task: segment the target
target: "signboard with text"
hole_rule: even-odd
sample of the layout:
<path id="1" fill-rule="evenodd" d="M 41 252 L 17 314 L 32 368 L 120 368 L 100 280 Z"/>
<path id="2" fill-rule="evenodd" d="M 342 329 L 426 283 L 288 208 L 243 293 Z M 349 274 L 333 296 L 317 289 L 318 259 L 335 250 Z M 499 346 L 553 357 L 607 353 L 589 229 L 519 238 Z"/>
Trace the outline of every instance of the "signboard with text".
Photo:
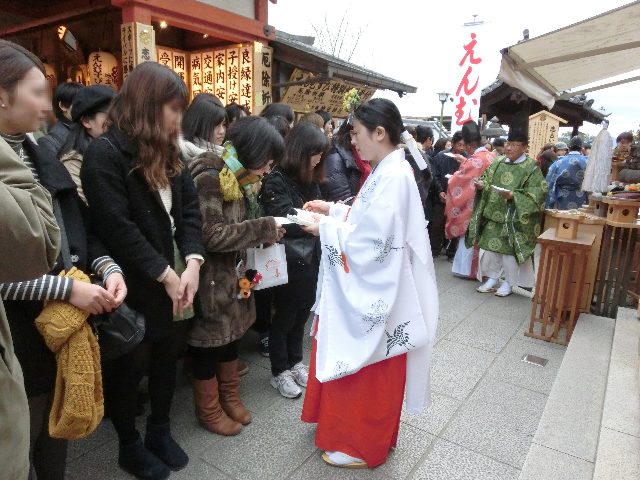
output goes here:
<path id="1" fill-rule="evenodd" d="M 537 155 L 545 144 L 550 143 L 555 144 L 558 140 L 558 130 L 561 122 L 566 125 L 567 121 L 544 110 L 529 117 L 529 155 L 533 156 Z"/>
<path id="2" fill-rule="evenodd" d="M 345 117 L 349 114 L 343 110 L 343 99 L 345 94 L 354 87 L 359 90 L 361 98 L 361 102 L 365 102 L 372 97 L 377 88 L 367 86 L 363 86 L 337 79 L 327 80 L 321 82 L 312 80 L 316 79 L 313 73 L 299 69 L 294 69 L 289 82 L 303 82 L 308 79 L 309 83 L 302 83 L 294 85 L 288 87 L 281 101 L 288 104 L 297 112 L 313 112 L 322 109 L 337 117 Z"/>

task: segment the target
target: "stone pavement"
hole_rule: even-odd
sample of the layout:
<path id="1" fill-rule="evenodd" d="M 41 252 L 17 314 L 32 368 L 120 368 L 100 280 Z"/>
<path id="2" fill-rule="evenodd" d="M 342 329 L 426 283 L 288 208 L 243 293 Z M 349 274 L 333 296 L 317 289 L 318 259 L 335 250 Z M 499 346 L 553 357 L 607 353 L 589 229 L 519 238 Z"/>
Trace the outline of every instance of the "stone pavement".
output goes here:
<path id="1" fill-rule="evenodd" d="M 285 400 L 269 385 L 269 361 L 255 352 L 257 338 L 251 333 L 243 344 L 242 358 L 250 363 L 251 371 L 242 379 L 242 397 L 246 405 L 254 414 L 254 420 L 239 436 L 226 438 L 211 434 L 199 427 L 193 415 L 192 396 L 189 384 L 181 373 L 172 414 L 172 429 L 175 437 L 190 456 L 190 464 L 183 471 L 172 474 L 171 479 L 245 480 L 288 479 L 434 479 L 460 480 L 481 479 L 502 480 L 518 478 L 565 351 L 564 347 L 524 337 L 531 306 L 530 300 L 514 295 L 503 299 L 475 292 L 476 282 L 453 278 L 447 259 L 436 259 L 440 304 L 440 317 L 432 367 L 433 405 L 421 415 L 403 413 L 398 448 L 392 452 L 386 464 L 374 470 L 342 470 L 326 466 L 314 444 L 314 426 L 299 421 L 303 399 Z M 117 442 L 111 424 L 106 420 L 90 438 L 70 444 L 67 478 L 82 480 L 131 478 L 117 467 Z M 548 365 L 542 368 L 519 361 L 526 352 L 549 359 Z M 311 343 L 307 337 L 305 347 L 308 356 Z"/>

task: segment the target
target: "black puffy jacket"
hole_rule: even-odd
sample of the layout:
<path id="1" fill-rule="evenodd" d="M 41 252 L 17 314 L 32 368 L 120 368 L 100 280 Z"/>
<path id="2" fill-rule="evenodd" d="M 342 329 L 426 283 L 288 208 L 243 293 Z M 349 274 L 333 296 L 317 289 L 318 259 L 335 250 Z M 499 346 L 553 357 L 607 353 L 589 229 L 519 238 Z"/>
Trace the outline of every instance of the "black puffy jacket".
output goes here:
<path id="1" fill-rule="evenodd" d="M 334 144 L 334 146 L 328 155 L 325 160 L 325 169 L 326 181 L 321 184 L 322 195 L 325 200 L 333 202 L 346 199 L 355 196 L 359 190 L 362 174 L 357 166 L 351 150 L 344 149 L 341 145 Z"/>
<path id="2" fill-rule="evenodd" d="M 306 202 L 320 198 L 320 191 L 316 183 L 307 186 L 301 185 L 292 179 L 287 173 L 277 167 L 263 179 L 259 199 L 264 215 L 279 217 L 286 217 L 292 208 L 302 208 Z M 281 241 L 285 246 L 287 257 L 288 269 L 294 269 L 303 276 L 307 271 L 314 278 L 317 274 L 317 268 L 320 258 L 319 238 L 308 233 L 295 224 L 288 224 L 284 226 L 286 233 Z M 304 238 L 316 252 L 311 266 L 302 264 L 290 247 L 287 240 Z"/>

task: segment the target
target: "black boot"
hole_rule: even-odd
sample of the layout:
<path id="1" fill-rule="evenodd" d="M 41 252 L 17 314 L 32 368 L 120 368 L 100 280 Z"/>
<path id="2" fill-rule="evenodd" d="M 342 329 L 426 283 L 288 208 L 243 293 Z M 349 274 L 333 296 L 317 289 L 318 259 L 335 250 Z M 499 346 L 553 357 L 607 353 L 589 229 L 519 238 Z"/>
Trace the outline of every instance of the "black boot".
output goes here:
<path id="1" fill-rule="evenodd" d="M 122 469 L 140 479 L 145 480 L 163 480 L 168 478 L 170 474 L 169 468 L 143 445 L 142 441 L 139 437 L 133 444 L 124 445 L 120 445 L 118 463 Z"/>
<path id="2" fill-rule="evenodd" d="M 177 471 L 183 469 L 188 464 L 189 460 L 187 455 L 171 436 L 169 424 L 168 422 L 164 424 L 160 425 L 153 424 L 148 417 L 147 422 L 147 427 L 145 439 L 145 445 L 149 451 L 156 455 L 161 460 L 173 471 Z"/>

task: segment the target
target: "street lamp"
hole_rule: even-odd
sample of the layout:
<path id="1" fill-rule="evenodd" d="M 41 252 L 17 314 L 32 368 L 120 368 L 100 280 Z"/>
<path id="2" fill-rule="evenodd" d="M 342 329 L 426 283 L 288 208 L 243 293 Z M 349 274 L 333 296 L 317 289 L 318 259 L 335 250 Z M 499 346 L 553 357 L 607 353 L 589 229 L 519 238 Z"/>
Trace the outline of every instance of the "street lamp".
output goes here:
<path id="1" fill-rule="evenodd" d="M 441 105 L 440 122 L 441 129 L 444 130 L 443 119 L 443 115 L 444 105 L 445 103 L 448 99 L 450 94 L 446 92 L 441 92 L 436 94 L 438 95 L 438 96 L 442 106 Z"/>

